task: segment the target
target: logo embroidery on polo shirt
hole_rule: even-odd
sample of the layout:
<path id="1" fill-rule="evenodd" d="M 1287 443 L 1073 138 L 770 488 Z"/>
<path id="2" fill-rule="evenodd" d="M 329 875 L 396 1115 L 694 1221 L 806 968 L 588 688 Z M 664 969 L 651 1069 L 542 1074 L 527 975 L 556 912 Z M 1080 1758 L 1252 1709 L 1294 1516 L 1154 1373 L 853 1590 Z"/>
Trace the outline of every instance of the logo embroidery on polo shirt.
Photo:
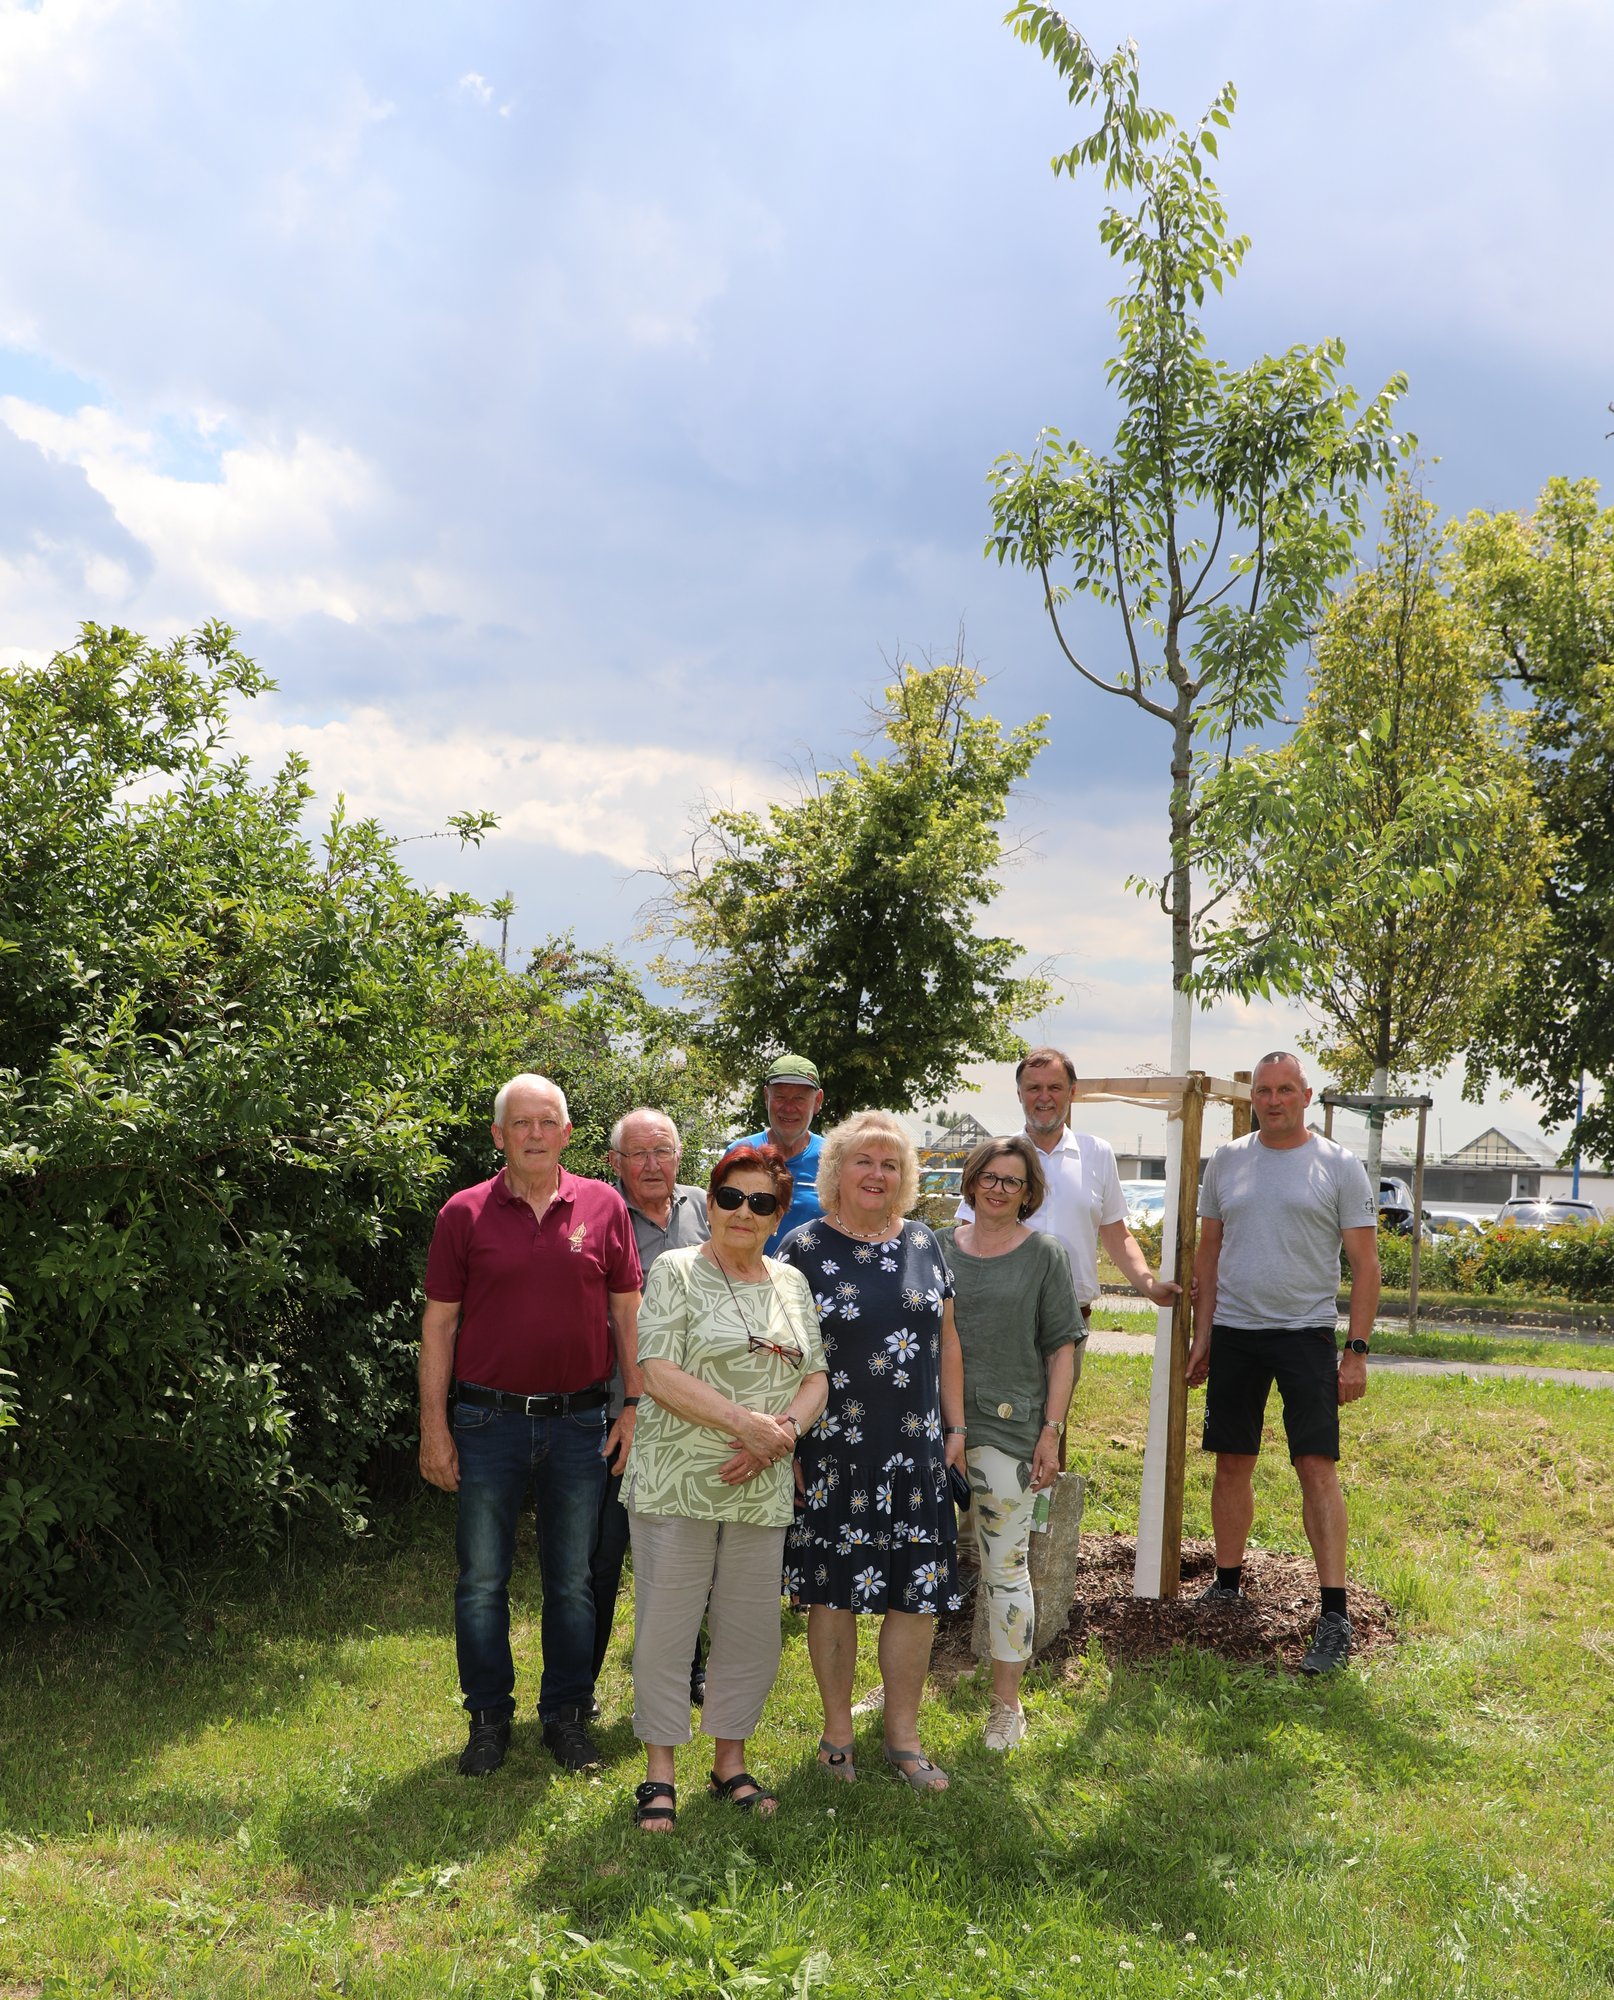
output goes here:
<path id="1" fill-rule="evenodd" d="M 587 1222 L 581 1222 L 570 1234 L 569 1238 L 570 1248 L 574 1254 L 583 1252 L 584 1243 L 587 1233 Z"/>

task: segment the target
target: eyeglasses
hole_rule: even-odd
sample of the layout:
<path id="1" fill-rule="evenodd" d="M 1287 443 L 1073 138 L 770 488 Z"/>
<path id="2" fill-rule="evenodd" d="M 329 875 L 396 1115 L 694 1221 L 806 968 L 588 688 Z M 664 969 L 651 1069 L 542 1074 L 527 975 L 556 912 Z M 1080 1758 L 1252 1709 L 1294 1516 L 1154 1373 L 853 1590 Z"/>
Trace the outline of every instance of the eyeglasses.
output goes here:
<path id="1" fill-rule="evenodd" d="M 675 1160 L 678 1156 L 677 1149 L 670 1145 L 662 1145 L 657 1147 L 626 1152 L 619 1151 L 619 1158 L 638 1167 L 642 1167 L 653 1163 L 660 1164 Z"/>
<path id="2" fill-rule="evenodd" d="M 770 1192 L 745 1192 L 731 1185 L 726 1184 L 713 1191 L 712 1200 L 720 1209 L 730 1212 L 738 1211 L 744 1205 L 749 1207 L 752 1213 L 764 1217 L 775 1213 L 780 1205 L 778 1196 Z"/>
<path id="3" fill-rule="evenodd" d="M 1008 1193 L 1017 1193 L 1023 1190 L 1027 1184 L 1026 1178 L 988 1172 L 984 1172 L 978 1176 L 978 1186 L 990 1190 L 996 1190 Z"/>
<path id="4" fill-rule="evenodd" d="M 804 1361 L 804 1350 L 761 1339 L 753 1334 L 748 1333 L 747 1346 L 748 1353 L 768 1352 L 800 1369 Z"/>

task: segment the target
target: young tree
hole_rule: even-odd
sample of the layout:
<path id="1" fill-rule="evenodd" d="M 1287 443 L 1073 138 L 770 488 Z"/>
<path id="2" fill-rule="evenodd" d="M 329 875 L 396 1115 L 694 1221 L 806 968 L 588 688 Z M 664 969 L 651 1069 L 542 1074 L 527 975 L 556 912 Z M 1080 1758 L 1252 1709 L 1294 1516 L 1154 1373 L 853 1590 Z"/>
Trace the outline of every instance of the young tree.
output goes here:
<path id="1" fill-rule="evenodd" d="M 1599 509 L 1597 481 L 1553 479 L 1542 493 L 1534 515 L 1475 513 L 1462 527 L 1460 595 L 1482 624 L 1493 669 L 1527 695 L 1530 768 L 1545 819 L 1558 843 L 1545 894 L 1546 929 L 1532 958 L 1490 1009 L 1471 1053 L 1468 1084 L 1476 1094 L 1494 1073 L 1533 1091 L 1552 1123 L 1573 1117 L 1583 1071 L 1602 1081 L 1601 1101 L 1588 1110 L 1580 1134 L 1582 1146 L 1605 1160 L 1614 1160 L 1614 507 Z"/>
<path id="2" fill-rule="evenodd" d="M 1306 1040 L 1343 1086 L 1384 1095 L 1391 1084 L 1436 1072 L 1463 1051 L 1494 997 L 1535 957 L 1540 888 L 1549 852 L 1514 721 L 1499 708 L 1471 621 L 1446 592 L 1447 535 L 1436 526 L 1434 505 L 1403 479 L 1388 497 L 1378 560 L 1330 602 L 1317 631 L 1309 700 L 1298 731 L 1281 750 L 1251 753 L 1209 795 L 1201 832 L 1216 848 L 1221 876 L 1245 884 L 1200 976 L 1201 990 L 1226 980 L 1247 989 L 1254 973 L 1303 999 L 1324 1025 Z M 1239 813 L 1261 791 L 1267 794 L 1254 843 L 1242 846 Z M 1382 1123 L 1370 1124 L 1369 1178 L 1377 1182 Z"/>
<path id="3" fill-rule="evenodd" d="M 1365 484 L 1392 468 L 1404 445 L 1392 428 L 1392 410 L 1405 385 L 1398 375 L 1358 414 L 1358 395 L 1341 380 L 1344 346 L 1335 338 L 1236 367 L 1211 357 L 1198 312 L 1240 270 L 1248 239 L 1231 235 L 1223 201 L 1205 169 L 1234 110 L 1234 86 L 1226 85 L 1191 132 L 1166 112 L 1142 105 L 1136 49 L 1130 42 L 1103 61 L 1061 13 L 1022 2 L 1008 16 L 1018 35 L 1057 67 L 1074 107 L 1097 106 L 1098 127 L 1052 163 L 1057 174 L 1096 168 L 1132 205 L 1106 209 L 1098 235 L 1128 277 L 1115 302 L 1118 347 L 1106 373 L 1121 412 L 1112 445 L 1100 451 L 1045 429 L 1029 459 L 1009 453 L 992 467 L 994 531 L 987 552 L 1035 571 L 1058 647 L 1084 682 L 1153 718 L 1169 732 L 1169 869 L 1157 892 L 1171 928 L 1174 1001 L 1171 1070 L 1188 1069 L 1192 981 L 1206 913 L 1193 906 L 1198 790 L 1213 747 L 1279 714 L 1290 652 L 1307 635 L 1332 579 L 1349 568 Z M 1120 660 L 1100 666 L 1081 655 L 1062 615 L 1076 593 L 1115 609 Z"/>
<path id="4" fill-rule="evenodd" d="M 819 772 L 811 789 L 762 813 L 724 808 L 703 810 L 686 866 L 662 870 L 668 887 L 651 928 L 692 948 L 692 958 L 661 957 L 655 970 L 697 1002 L 705 1017 L 700 1039 L 731 1086 L 749 1089 L 781 1046 L 798 1046 L 816 1061 L 824 1078 L 826 1119 L 860 1107 L 908 1108 L 954 1089 L 966 1064 L 1018 1054 L 1013 1025 L 1045 1003 L 1045 981 L 1016 974 L 1021 949 L 1009 938 L 977 936 L 974 916 L 996 896 L 1004 849 L 1000 826 L 1010 792 L 1045 743 L 1042 717 L 1005 733 L 994 719 L 974 712 L 983 677 L 959 663 L 928 668 L 903 665 L 879 715 L 890 754 L 872 759 L 856 753 L 847 768 Z"/>
<path id="5" fill-rule="evenodd" d="M 1392 468 L 1403 448 L 1391 421 L 1404 382 L 1398 375 L 1364 408 L 1342 377 L 1344 346 L 1335 338 L 1236 367 L 1212 357 L 1197 313 L 1240 269 L 1248 240 L 1231 234 L 1223 201 L 1206 171 L 1234 109 L 1234 87 L 1225 85 L 1190 132 L 1141 100 L 1136 48 L 1129 42 L 1103 61 L 1062 13 L 1019 0 L 1008 17 L 1019 37 L 1056 66 L 1073 107 L 1095 106 L 1097 126 L 1052 164 L 1057 174 L 1095 168 L 1128 205 L 1105 209 L 1099 238 L 1126 273 L 1116 301 L 1117 348 L 1106 375 L 1120 414 L 1112 443 L 1098 450 L 1046 429 L 1029 458 L 1009 454 L 992 468 L 994 529 L 987 552 L 1035 571 L 1058 647 L 1083 681 L 1154 719 L 1169 734 L 1169 867 L 1157 890 L 1172 938 L 1171 1072 L 1189 1070 L 1194 971 L 1215 897 L 1196 911 L 1194 889 L 1199 790 L 1211 746 L 1278 715 L 1290 650 L 1305 637 L 1332 579 L 1349 567 L 1366 482 Z M 1173 1336 L 1158 1339 L 1135 1578 L 1140 1594 L 1155 1594 L 1165 1542 L 1164 1496 L 1174 1347 L 1187 1331 L 1181 1312 Z M 1117 612 L 1117 647 L 1103 663 L 1083 656 L 1064 613 L 1073 595 L 1086 595 Z M 1176 1259 L 1181 1122 L 1169 1124 L 1165 1234 Z"/>

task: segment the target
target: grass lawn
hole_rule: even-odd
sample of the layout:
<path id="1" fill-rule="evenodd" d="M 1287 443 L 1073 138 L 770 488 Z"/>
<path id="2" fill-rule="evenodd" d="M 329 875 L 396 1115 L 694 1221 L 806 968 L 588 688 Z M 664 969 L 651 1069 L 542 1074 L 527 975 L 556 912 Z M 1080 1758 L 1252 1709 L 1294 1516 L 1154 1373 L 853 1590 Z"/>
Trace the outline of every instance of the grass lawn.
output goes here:
<path id="1" fill-rule="evenodd" d="M 461 1781 L 450 1611 L 450 1503 L 431 1495 L 357 1551 L 219 1579 L 196 1611 L 190 1650 L 154 1653 L 110 1631 L 41 1630 L 8 1637 L 0 1741 L 0 1995 L 480 1995 L 1058 1995 L 1396 1996 L 1511 1995 L 1576 2000 L 1614 1987 L 1614 1867 L 1607 1827 L 1614 1740 L 1614 1396 L 1537 1384 L 1379 1378 L 1345 1423 L 1355 1574 L 1396 1607 L 1403 1642 L 1364 1667 L 1316 1685 L 1186 1651 L 1147 1669 L 1112 1671 L 1096 1656 L 1027 1682 L 1033 1735 L 1006 1763 L 978 1749 L 986 1692 L 968 1681 L 927 1705 L 926 1742 L 956 1779 L 947 1798 L 915 1798 L 879 1768 L 877 1723 L 859 1732 L 860 1783 L 834 1788 L 812 1765 L 817 1715 L 799 1622 L 791 1620 L 781 1682 L 753 1747 L 753 1765 L 782 1792 L 778 1819 L 756 1823 L 702 1797 L 700 1745 L 681 1755 L 682 1813 L 672 1838 L 638 1837 L 624 1805 L 639 1769 L 628 1721 L 626 1626 L 607 1670 L 602 1777 L 562 1777 L 538 1744 L 531 1562 L 517 1607 L 522 1709 L 510 1763 L 491 1781 Z M 1148 1363 L 1095 1356 L 1084 1370 L 1071 1456 L 1091 1477 L 1090 1526 L 1135 1525 Z M 1292 1475 L 1275 1449 L 1259 1473 L 1257 1539 L 1302 1546 Z M 1194 1453 L 1187 1531 L 1208 1532 L 1207 1480 Z"/>
<path id="2" fill-rule="evenodd" d="M 1492 1332 L 1482 1328 L 1410 1335 L 1393 1322 L 1376 1325 L 1372 1345 L 1378 1353 L 1419 1358 L 1614 1371 L 1614 1340 L 1541 1333 Z M 1104 1304 L 1095 1307 L 1091 1326 L 1096 1330 L 1153 1334 L 1158 1320 L 1154 1307 Z"/>

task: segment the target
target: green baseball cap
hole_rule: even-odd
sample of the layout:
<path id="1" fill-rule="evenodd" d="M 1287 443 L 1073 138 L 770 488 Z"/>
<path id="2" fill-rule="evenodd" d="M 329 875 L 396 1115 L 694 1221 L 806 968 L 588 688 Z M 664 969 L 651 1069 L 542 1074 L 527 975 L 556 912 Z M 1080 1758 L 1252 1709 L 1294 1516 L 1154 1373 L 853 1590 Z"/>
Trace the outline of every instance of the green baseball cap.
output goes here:
<path id="1" fill-rule="evenodd" d="M 780 1082 L 809 1084 L 815 1089 L 822 1088 L 819 1072 L 815 1064 L 796 1054 L 785 1054 L 775 1059 L 768 1069 L 765 1079 L 765 1086 Z"/>

